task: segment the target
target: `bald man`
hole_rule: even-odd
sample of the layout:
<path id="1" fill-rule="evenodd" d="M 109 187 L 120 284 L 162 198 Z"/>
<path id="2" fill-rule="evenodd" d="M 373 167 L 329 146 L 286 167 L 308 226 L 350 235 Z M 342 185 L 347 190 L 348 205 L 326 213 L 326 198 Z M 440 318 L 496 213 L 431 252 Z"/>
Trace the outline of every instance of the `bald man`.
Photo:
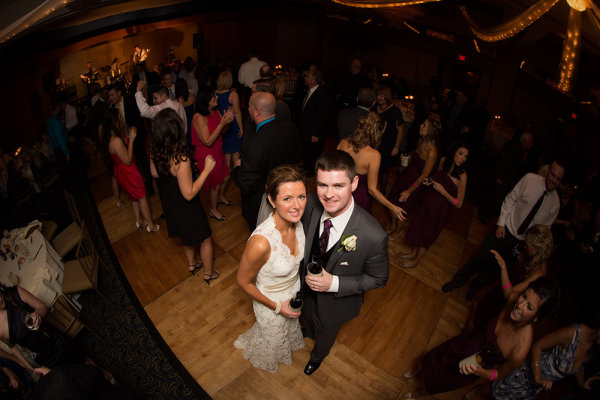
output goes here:
<path id="1" fill-rule="evenodd" d="M 276 99 L 272 94 L 264 92 L 257 92 L 251 96 L 248 107 L 249 115 L 256 125 L 255 131 L 245 136 L 241 151 L 241 158 L 232 172 L 234 180 L 240 189 L 242 197 L 242 213 L 252 232 L 256 227 L 256 221 L 261 201 L 265 188 L 266 178 L 271 169 L 284 164 L 292 164 L 298 162 L 300 145 L 299 135 L 295 125 L 290 122 L 279 120 L 275 114 Z"/>

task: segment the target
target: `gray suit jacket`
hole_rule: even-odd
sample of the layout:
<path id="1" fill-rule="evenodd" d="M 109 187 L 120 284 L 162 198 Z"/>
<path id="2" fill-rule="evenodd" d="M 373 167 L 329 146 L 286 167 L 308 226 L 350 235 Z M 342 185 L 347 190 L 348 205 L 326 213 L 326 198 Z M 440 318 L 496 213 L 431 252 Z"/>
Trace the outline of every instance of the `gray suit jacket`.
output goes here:
<path id="1" fill-rule="evenodd" d="M 379 224 L 367 211 L 355 205 L 352 215 L 342 235 L 356 235 L 357 239 L 355 251 L 339 250 L 341 246 L 339 242 L 335 244 L 333 251 L 326 267 L 328 272 L 339 277 L 339 288 L 337 293 L 317 293 L 317 305 L 319 316 L 323 324 L 328 328 L 341 325 L 359 315 L 364 291 L 384 286 L 389 277 L 388 237 Z M 311 247 L 323 210 L 322 206 L 316 194 L 312 193 L 308 197 L 307 205 L 302 219 L 306 240 L 306 245 L 304 254 L 305 266 L 310 259 Z M 302 268 L 303 278 L 306 272 L 306 268 Z"/>

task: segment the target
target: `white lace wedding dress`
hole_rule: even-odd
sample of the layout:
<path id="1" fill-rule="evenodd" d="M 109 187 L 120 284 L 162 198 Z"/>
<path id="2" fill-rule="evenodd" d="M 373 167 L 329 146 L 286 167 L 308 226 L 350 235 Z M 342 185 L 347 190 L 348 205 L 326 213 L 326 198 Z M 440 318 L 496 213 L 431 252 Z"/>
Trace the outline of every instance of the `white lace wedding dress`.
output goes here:
<path id="1" fill-rule="evenodd" d="M 243 357 L 250 360 L 254 366 L 272 373 L 277 371 L 279 362 L 290 366 L 292 362 L 291 352 L 302 348 L 304 343 L 298 318 L 288 318 L 278 314 L 261 303 L 253 300 L 253 305 L 256 321 L 254 325 L 246 332 L 238 337 L 234 344 L 235 347 L 243 350 Z M 293 297 L 300 289 L 299 265 L 303 257 L 305 238 L 301 222 L 296 223 L 296 237 L 298 245 L 298 256 L 293 256 L 288 248 L 284 243 L 271 215 L 255 229 L 252 235 L 261 235 L 268 240 L 271 250 L 270 257 L 260 270 L 256 279 L 256 285 L 259 291 L 273 301 L 283 302 Z"/>

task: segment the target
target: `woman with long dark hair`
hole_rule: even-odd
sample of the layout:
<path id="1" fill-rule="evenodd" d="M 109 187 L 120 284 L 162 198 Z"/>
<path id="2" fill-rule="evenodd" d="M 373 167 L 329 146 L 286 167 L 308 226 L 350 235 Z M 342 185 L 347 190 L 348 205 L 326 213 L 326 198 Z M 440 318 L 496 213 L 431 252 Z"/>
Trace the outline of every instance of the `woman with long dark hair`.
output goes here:
<path id="1" fill-rule="evenodd" d="M 419 133 L 420 137 L 417 145 L 417 149 L 410 154 L 410 164 L 396 180 L 390 192 L 387 197 L 390 202 L 399 207 L 402 207 L 409 215 L 419 205 L 421 192 L 421 185 L 430 175 L 433 171 L 438 160 L 438 140 L 441 128 L 441 123 L 436 115 L 432 114 L 421 124 Z M 393 240 L 400 236 L 398 219 L 396 215 L 391 215 L 391 224 L 388 229 L 389 236 Z"/>
<path id="2" fill-rule="evenodd" d="M 204 182 L 204 190 L 209 192 L 209 216 L 223 222 L 226 217 L 217 210 L 217 204 L 229 205 L 230 201 L 224 197 L 224 181 L 230 174 L 223 151 L 222 135 L 226 130 L 235 117 L 233 109 L 228 109 L 222 116 L 217 110 L 217 97 L 213 91 L 205 87 L 199 90 L 196 100 L 196 112 L 193 117 L 192 124 L 192 143 L 195 147 L 195 158 L 199 170 L 204 170 L 204 161 L 207 155 L 211 155 L 217 164 Z"/>
<path id="3" fill-rule="evenodd" d="M 468 331 L 445 342 L 425 354 L 415 370 L 403 374 L 407 379 L 421 375 L 424 384 L 422 388 L 404 394 L 403 399 L 414 399 L 427 394 L 432 395 L 449 391 L 464 387 L 482 378 L 489 381 L 501 380 L 508 375 L 526 359 L 533 341 L 533 324 L 543 318 L 554 306 L 558 292 L 556 285 L 544 276 L 528 284 L 527 288 L 520 293 L 515 292 L 510 297 L 500 314 L 488 322 L 485 327 Z"/>
<path id="4" fill-rule="evenodd" d="M 105 114 L 102 124 L 104 151 L 112 157 L 114 168 L 114 175 L 122 189 L 129 196 L 136 220 L 136 227 L 139 229 L 145 227 L 148 233 L 157 231 L 161 228 L 158 224 L 154 224 L 148 202 L 146 196 L 146 191 L 142 177 L 135 162 L 135 158 L 133 154 L 134 142 L 137 135 L 136 127 L 130 127 L 128 137 L 126 127 L 119 115 L 119 111 L 115 108 L 111 108 Z"/>
<path id="5" fill-rule="evenodd" d="M 192 162 L 189 148 L 186 143 L 185 135 L 181 120 L 176 112 L 170 108 L 166 108 L 158 113 L 153 122 L 153 138 L 151 156 L 151 171 L 153 176 L 157 178 L 169 237 L 179 237 L 184 247 L 184 251 L 188 262 L 188 269 L 191 274 L 195 274 L 196 269 L 204 265 L 204 279 L 208 285 L 211 280 L 218 278 L 220 273 L 213 271 L 213 248 L 211 236 L 212 232 L 200 200 L 199 192 L 215 165 L 215 161 L 211 155 L 207 155 L 203 161 L 203 169 L 198 178 L 193 181 L 192 174 Z M 196 249 L 199 245 L 199 261 L 197 261 Z"/>
<path id="6" fill-rule="evenodd" d="M 464 200 L 467 182 L 467 175 L 464 168 L 469 154 L 469 146 L 463 141 L 458 141 L 451 146 L 445 157 L 440 160 L 440 165 L 437 171 L 433 173 L 432 178 L 428 179 L 423 182 L 424 187 L 423 200 L 410 225 L 405 239 L 413 248 L 408 254 L 400 253 L 398 257 L 402 260 L 399 266 L 405 268 L 414 268 L 430 246 L 434 243 L 447 221 L 453 208 L 461 208 Z"/>

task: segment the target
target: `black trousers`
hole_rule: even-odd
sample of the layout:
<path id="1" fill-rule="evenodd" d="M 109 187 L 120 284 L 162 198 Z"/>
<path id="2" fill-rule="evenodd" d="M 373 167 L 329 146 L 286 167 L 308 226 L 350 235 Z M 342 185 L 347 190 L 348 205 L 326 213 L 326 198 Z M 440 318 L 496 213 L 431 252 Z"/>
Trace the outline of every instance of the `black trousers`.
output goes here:
<path id="1" fill-rule="evenodd" d="M 303 154 L 303 168 L 307 171 L 314 172 L 315 167 L 315 163 L 317 159 L 322 153 L 323 145 L 320 141 L 316 143 L 311 142 L 307 141 L 303 141 L 303 146 L 302 150 Z"/>
<path id="2" fill-rule="evenodd" d="M 496 238 L 494 230 L 487 235 L 480 247 L 477 251 L 470 259 L 455 275 L 452 280 L 455 286 L 460 287 L 464 285 L 470 278 L 476 275 L 470 285 L 470 290 L 474 292 L 496 281 L 500 275 L 500 270 L 496 260 L 489 250 L 496 250 L 506 260 L 508 259 L 514 246 L 519 243 L 519 239 L 516 238 L 505 228 L 505 238 Z"/>
<path id="3" fill-rule="evenodd" d="M 341 326 L 325 328 L 318 314 L 316 298 L 317 295 L 309 289 L 309 293 L 304 296 L 304 303 L 301 316 L 306 335 L 309 337 L 314 338 L 315 343 L 310 355 L 310 360 L 314 362 L 321 362 L 329 353 L 336 339 L 338 333 Z"/>

